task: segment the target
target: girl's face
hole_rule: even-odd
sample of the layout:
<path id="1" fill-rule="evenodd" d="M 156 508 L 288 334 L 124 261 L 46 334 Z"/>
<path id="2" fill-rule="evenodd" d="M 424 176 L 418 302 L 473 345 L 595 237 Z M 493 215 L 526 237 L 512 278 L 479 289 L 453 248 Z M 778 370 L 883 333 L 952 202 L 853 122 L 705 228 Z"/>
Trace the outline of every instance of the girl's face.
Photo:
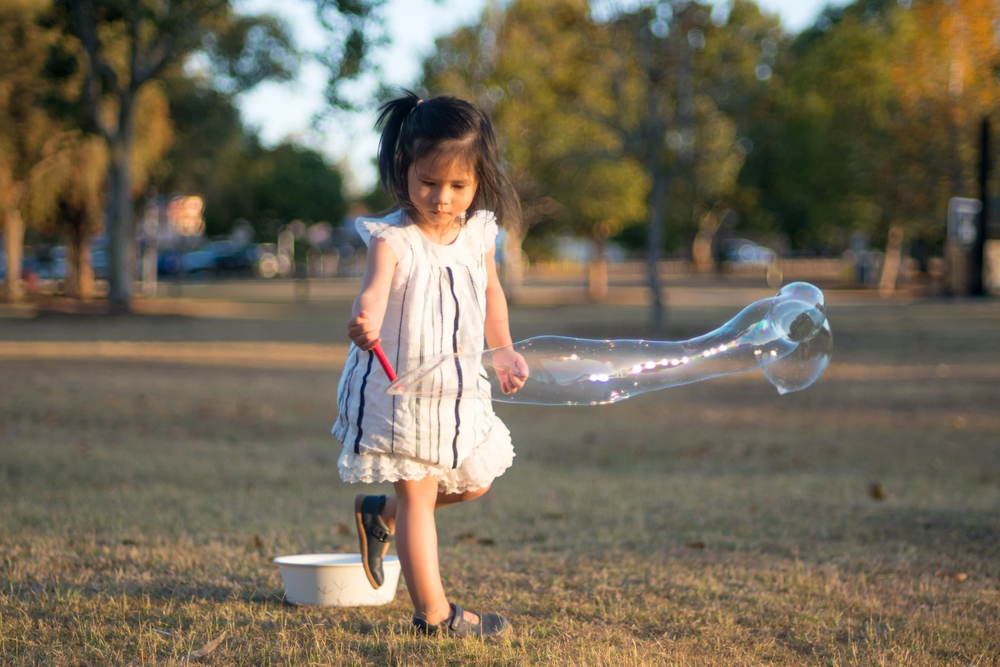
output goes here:
<path id="1" fill-rule="evenodd" d="M 408 193 L 410 198 L 424 222 L 434 226 L 449 226 L 470 207 L 476 193 L 477 183 L 474 168 L 464 160 L 443 156 L 437 152 L 419 157 L 409 168 L 407 174 Z"/>

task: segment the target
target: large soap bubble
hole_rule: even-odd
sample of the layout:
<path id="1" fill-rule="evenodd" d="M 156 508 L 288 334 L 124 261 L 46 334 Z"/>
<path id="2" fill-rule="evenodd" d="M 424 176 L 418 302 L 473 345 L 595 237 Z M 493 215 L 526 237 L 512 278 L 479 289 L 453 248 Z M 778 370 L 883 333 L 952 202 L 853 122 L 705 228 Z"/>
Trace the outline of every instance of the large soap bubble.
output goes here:
<path id="1" fill-rule="evenodd" d="M 522 388 L 515 393 L 502 393 L 499 375 L 508 371 L 509 350 L 491 350 L 478 354 L 450 354 L 433 358 L 399 377 L 388 389 L 388 393 L 433 398 L 489 398 L 500 402 L 545 405 L 594 405 L 618 402 L 642 393 L 761 368 L 768 379 L 781 394 L 806 388 L 817 380 L 828 365 L 832 348 L 832 334 L 826 318 L 824 296 L 818 288 L 806 283 L 793 283 L 782 288 L 776 296 L 753 303 L 719 329 L 688 341 L 662 342 L 639 340 L 592 340 L 555 336 L 539 336 L 512 345 L 526 360 L 531 373 Z M 490 391 L 472 391 L 468 377 L 489 381 Z"/>

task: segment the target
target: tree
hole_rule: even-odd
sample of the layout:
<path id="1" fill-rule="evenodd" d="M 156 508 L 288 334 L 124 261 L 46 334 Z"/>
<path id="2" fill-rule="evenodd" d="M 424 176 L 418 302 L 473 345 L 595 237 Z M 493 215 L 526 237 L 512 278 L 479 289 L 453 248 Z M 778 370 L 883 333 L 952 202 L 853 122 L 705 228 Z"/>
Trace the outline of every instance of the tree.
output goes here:
<path id="1" fill-rule="evenodd" d="M 643 216 L 646 176 L 641 166 L 625 156 L 618 135 L 600 121 L 600 109 L 609 105 L 609 85 L 601 59 L 607 55 L 601 27 L 591 20 L 589 5 L 583 0 L 561 0 L 549 3 L 522 1 L 513 2 L 503 13 L 488 14 L 479 26 L 464 29 L 437 42 L 437 52 L 425 65 L 424 86 L 435 93 L 448 93 L 471 99 L 490 112 L 501 136 L 508 170 L 523 202 L 524 214 L 520 226 L 506 228 L 506 254 L 508 290 L 516 300 L 520 278 L 521 245 L 530 228 L 544 219 L 555 220 L 594 240 L 598 248 L 588 282 L 591 295 L 598 298 L 606 291 L 606 273 L 603 269 L 603 249 L 607 240 L 625 224 Z"/>
<path id="2" fill-rule="evenodd" d="M 258 240 L 273 240 L 275 223 L 300 218 L 338 222 L 347 212 L 347 203 L 343 193 L 343 177 L 338 169 L 329 165 L 318 152 L 287 143 L 268 149 L 263 147 L 255 132 L 244 127 L 231 95 L 214 88 L 209 80 L 201 76 L 187 76 L 171 73 L 164 81 L 170 101 L 170 114 L 177 138 L 170 152 L 159 165 L 153 185 L 160 193 L 199 193 L 205 201 L 204 216 L 207 234 L 211 236 L 229 233 L 238 219 L 251 223 Z"/>
<path id="3" fill-rule="evenodd" d="M 702 227 L 719 216 L 702 213 L 716 211 L 723 200 L 732 196 L 745 154 L 734 125 L 713 97 L 716 79 L 727 76 L 726 50 L 712 47 L 727 30 L 731 33 L 743 28 L 731 23 L 724 29 L 711 22 L 711 6 L 678 0 L 615 16 L 608 24 L 605 60 L 614 100 L 603 120 L 620 135 L 625 154 L 643 165 L 651 182 L 647 196 L 647 277 L 652 296 L 651 328 L 659 332 L 666 324 L 666 311 L 658 279 L 658 262 L 663 244 L 663 225 L 668 222 L 681 228 Z"/>
<path id="4" fill-rule="evenodd" d="M 171 149 L 158 166 L 152 185 L 160 194 L 201 194 L 205 201 L 206 232 L 213 235 L 228 232 L 233 221 L 246 213 L 229 210 L 231 195 L 237 206 L 248 192 L 245 168 L 259 147 L 256 137 L 244 127 L 232 96 L 215 88 L 209 78 L 198 74 L 186 76 L 181 72 L 170 72 L 164 78 L 176 139 Z M 239 190 L 229 195 L 231 187 Z"/>
<path id="5" fill-rule="evenodd" d="M 505 139 L 505 154 L 525 205 L 525 225 L 533 223 L 535 211 L 564 220 L 600 244 L 627 223 L 645 216 L 649 233 L 649 279 L 653 295 L 653 328 L 662 328 L 664 316 L 656 268 L 663 241 L 662 226 L 668 217 L 675 226 L 690 227 L 696 210 L 711 210 L 735 189 L 735 179 L 745 154 L 733 123 L 701 85 L 712 68 L 722 64 L 701 54 L 716 38 L 717 27 L 710 22 L 710 7 L 689 2 L 663 3 L 595 22 L 589 4 L 581 0 L 562 0 L 552 3 L 512 2 L 504 12 L 489 15 L 480 26 L 464 29 L 438 43 L 438 50 L 425 67 L 425 87 L 472 97 L 491 112 Z M 526 228 L 510 234 L 519 246 Z"/>
<path id="6" fill-rule="evenodd" d="M 218 85 L 230 91 L 245 90 L 265 79 L 287 79 L 299 61 L 285 27 L 273 17 L 237 17 L 230 2 L 210 0 L 178 0 L 163 4 L 117 0 L 58 0 L 54 17 L 58 24 L 79 38 L 86 56 L 84 98 L 91 124 L 107 142 L 109 153 L 107 222 L 109 245 L 109 302 L 113 312 L 129 309 L 133 268 L 128 260 L 134 217 L 131 161 L 135 158 L 135 113 L 138 96 L 145 84 L 163 77 L 167 69 L 196 52 L 205 55 Z M 318 0 L 317 7 L 320 16 L 333 35 L 334 49 L 342 47 L 341 58 L 329 51 L 325 61 L 332 67 L 332 82 L 359 74 L 364 62 L 366 21 L 381 0 L 357 1 Z"/>
<path id="7" fill-rule="evenodd" d="M 65 144 L 45 165 L 48 173 L 43 187 L 34 188 L 29 204 L 31 216 L 39 226 L 57 228 L 65 237 L 67 252 L 66 293 L 80 299 L 90 299 L 94 293 L 94 277 L 89 242 L 90 237 L 101 229 L 103 222 L 104 184 L 107 161 L 106 146 L 100 137 L 83 135 L 79 133 L 67 133 L 64 138 Z"/>
<path id="8" fill-rule="evenodd" d="M 995 3 L 967 0 L 944 3 L 857 2 L 845 8 L 825 10 L 813 28 L 799 35 L 780 71 L 787 83 L 774 105 L 773 116 L 779 131 L 773 131 L 765 149 L 754 154 L 748 166 L 761 195 L 761 205 L 774 213 L 797 248 L 842 250 L 851 231 L 860 231 L 891 250 L 883 287 L 892 289 L 905 239 L 935 247 L 942 242 L 948 199 L 954 195 L 973 196 L 979 120 L 1000 102 L 995 73 L 1000 54 L 993 27 L 1000 15 Z"/>
<path id="9" fill-rule="evenodd" d="M 35 226 L 56 228 L 64 235 L 68 252 L 67 292 L 72 296 L 87 299 L 93 296 L 93 273 L 90 238 L 103 229 L 108 154 L 105 142 L 97 135 L 86 135 L 79 131 L 66 131 L 57 136 L 57 142 L 50 142 L 45 159 L 35 168 L 39 175 L 30 191 L 26 211 Z M 136 106 L 135 156 L 131 163 L 132 200 L 146 190 L 151 172 L 161 160 L 172 140 L 173 134 L 166 97 L 158 82 L 144 88 L 138 96 Z"/>
<path id="10" fill-rule="evenodd" d="M 206 226 L 217 233 L 230 228 L 234 220 L 242 218 L 250 221 L 259 239 L 273 237 L 275 230 L 270 228 L 272 222 L 281 221 L 286 222 L 299 218 L 315 221 L 340 221 L 347 212 L 347 202 L 343 192 L 343 179 L 339 171 L 328 165 L 323 157 L 315 151 L 285 143 L 269 150 L 262 148 L 253 137 L 240 160 L 220 164 L 211 190 L 206 191 Z"/>
<path id="11" fill-rule="evenodd" d="M 7 268 L 4 291 L 8 300 L 17 302 L 21 297 L 21 263 L 26 209 L 34 190 L 44 186 L 47 162 L 60 143 L 63 129 L 50 115 L 44 104 L 56 82 L 42 76 L 50 50 L 59 39 L 58 35 L 39 24 L 39 19 L 47 9 L 48 3 L 43 0 L 20 0 L 0 5 L 0 50 L 5 54 L 0 63 L 0 225 L 4 234 Z"/>

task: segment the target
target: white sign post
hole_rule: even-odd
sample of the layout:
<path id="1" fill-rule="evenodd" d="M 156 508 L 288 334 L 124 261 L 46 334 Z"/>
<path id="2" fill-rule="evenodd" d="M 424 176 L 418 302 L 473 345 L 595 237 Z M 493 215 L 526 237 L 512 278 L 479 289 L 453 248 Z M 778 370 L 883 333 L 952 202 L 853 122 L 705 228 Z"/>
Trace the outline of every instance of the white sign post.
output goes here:
<path id="1" fill-rule="evenodd" d="M 953 197 L 949 200 L 948 209 L 948 237 L 959 240 L 964 246 L 969 247 L 975 242 L 977 235 L 976 223 L 977 217 L 982 209 L 982 202 L 978 199 L 958 197 Z"/>

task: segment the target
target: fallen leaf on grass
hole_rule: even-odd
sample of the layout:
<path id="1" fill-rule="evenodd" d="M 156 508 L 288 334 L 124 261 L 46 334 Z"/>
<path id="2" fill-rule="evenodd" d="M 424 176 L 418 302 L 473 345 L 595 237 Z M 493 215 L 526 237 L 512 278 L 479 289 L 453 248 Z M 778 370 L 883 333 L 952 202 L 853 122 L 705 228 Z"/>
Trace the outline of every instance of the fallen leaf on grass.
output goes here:
<path id="1" fill-rule="evenodd" d="M 957 572 L 948 572 L 939 570 L 935 572 L 935 576 L 942 579 L 948 579 L 953 581 L 960 582 L 965 581 L 968 577 L 967 573 Z"/>
<path id="2" fill-rule="evenodd" d="M 881 482 L 875 479 L 874 481 L 870 482 L 868 492 L 870 497 L 875 500 L 884 500 L 886 496 L 884 488 Z"/>
<path id="3" fill-rule="evenodd" d="M 206 657 L 220 645 L 227 633 L 224 630 L 217 638 L 200 648 L 191 652 L 186 656 L 178 661 L 178 664 L 187 664 L 199 661 Z"/>
<path id="4" fill-rule="evenodd" d="M 686 547 L 694 549 L 706 549 L 706 544 L 702 541 L 695 541 L 691 542 L 684 543 Z"/>

